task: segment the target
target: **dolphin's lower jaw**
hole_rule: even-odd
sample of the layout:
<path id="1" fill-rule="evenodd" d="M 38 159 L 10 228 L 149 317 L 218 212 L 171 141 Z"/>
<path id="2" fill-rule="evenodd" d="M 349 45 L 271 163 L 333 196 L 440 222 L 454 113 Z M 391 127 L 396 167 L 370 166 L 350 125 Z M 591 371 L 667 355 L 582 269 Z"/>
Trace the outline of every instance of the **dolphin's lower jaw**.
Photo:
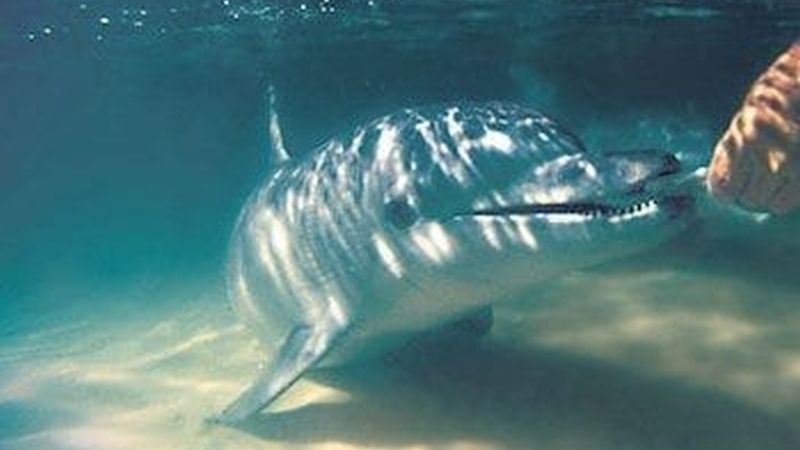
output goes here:
<path id="1" fill-rule="evenodd" d="M 610 220 L 632 217 L 640 217 L 654 214 L 662 210 L 670 217 L 675 217 L 693 208 L 694 201 L 690 195 L 680 194 L 661 196 L 624 204 L 595 202 L 557 203 L 537 204 L 521 204 L 479 209 L 460 214 L 456 216 L 473 216 L 477 217 L 486 216 L 492 217 L 515 216 L 553 216 L 574 215 L 581 216 L 587 219 Z"/>

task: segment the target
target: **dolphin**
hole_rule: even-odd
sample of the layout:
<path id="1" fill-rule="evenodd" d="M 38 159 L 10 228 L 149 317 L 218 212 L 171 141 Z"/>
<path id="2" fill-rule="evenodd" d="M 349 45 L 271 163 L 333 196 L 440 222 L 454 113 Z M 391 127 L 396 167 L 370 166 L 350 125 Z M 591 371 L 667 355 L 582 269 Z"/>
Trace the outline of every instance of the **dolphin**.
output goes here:
<path id="1" fill-rule="evenodd" d="M 658 150 L 604 152 L 587 150 L 578 138 L 540 112 L 511 103 L 489 102 L 405 109 L 360 126 L 347 138 L 332 140 L 301 158 L 292 158 L 283 146 L 276 114 L 270 113 L 269 126 L 279 167 L 252 193 L 242 209 L 231 238 L 227 273 L 229 296 L 238 314 L 271 350 L 254 383 L 211 421 L 235 425 L 264 409 L 309 370 L 391 351 L 418 335 L 451 324 L 474 321 L 484 333 L 491 325 L 491 305 L 530 291 L 539 283 L 570 271 L 645 250 L 672 237 L 689 225 L 695 216 L 694 193 L 675 182 L 685 170 L 674 153 Z"/>

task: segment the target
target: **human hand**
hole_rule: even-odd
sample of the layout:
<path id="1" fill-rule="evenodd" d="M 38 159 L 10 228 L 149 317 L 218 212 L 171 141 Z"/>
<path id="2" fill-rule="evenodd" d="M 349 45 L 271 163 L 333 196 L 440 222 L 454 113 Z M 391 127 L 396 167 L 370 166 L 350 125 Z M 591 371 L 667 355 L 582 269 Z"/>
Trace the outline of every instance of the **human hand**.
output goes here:
<path id="1" fill-rule="evenodd" d="M 712 195 L 719 200 L 738 203 L 749 209 L 771 211 L 781 213 L 787 212 L 800 205 L 800 40 L 775 61 L 755 82 L 747 95 L 741 108 L 733 118 L 729 127 L 716 145 L 707 176 L 707 185 Z"/>

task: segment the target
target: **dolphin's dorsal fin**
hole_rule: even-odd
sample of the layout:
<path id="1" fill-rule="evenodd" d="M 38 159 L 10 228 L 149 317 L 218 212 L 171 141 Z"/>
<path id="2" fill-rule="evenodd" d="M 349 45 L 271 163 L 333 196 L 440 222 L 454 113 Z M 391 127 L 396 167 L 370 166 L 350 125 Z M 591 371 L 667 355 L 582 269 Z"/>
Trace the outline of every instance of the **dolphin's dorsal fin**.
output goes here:
<path id="1" fill-rule="evenodd" d="M 274 86 L 271 83 L 268 87 L 267 100 L 268 130 L 270 139 L 271 153 L 270 161 L 274 162 L 276 166 L 281 165 L 289 161 L 291 157 L 285 148 L 277 110 L 277 103 Z"/>

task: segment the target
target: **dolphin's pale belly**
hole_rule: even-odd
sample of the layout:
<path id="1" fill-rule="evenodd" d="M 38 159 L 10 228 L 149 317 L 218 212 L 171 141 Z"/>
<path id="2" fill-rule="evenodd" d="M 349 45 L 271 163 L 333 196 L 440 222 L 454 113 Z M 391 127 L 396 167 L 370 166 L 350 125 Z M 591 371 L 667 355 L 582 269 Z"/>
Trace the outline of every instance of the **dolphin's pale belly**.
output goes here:
<path id="1" fill-rule="evenodd" d="M 302 249 L 305 245 L 288 245 L 283 251 L 284 260 L 277 260 L 278 255 L 270 254 L 272 247 L 282 245 L 273 239 L 285 231 L 264 227 L 256 236 L 272 236 L 266 245 L 247 233 L 236 237 L 246 240 L 242 248 L 234 251 L 230 261 L 231 293 L 237 311 L 261 338 L 267 348 L 275 349 L 291 328 L 305 321 L 314 320 L 314 315 L 324 315 L 328 303 L 335 294 L 340 305 L 352 318 L 353 326 L 339 345 L 318 362 L 319 367 L 341 364 L 361 357 L 373 357 L 400 345 L 417 334 L 462 317 L 467 313 L 491 302 L 491 287 L 428 277 L 409 282 L 392 274 L 378 254 L 372 254 L 362 261 L 333 258 L 324 261 L 316 255 Z M 399 264 L 408 262 L 399 253 L 396 257 Z M 425 270 L 424 267 L 410 267 L 405 270 Z M 481 296 L 475 296 L 478 290 L 486 291 Z M 359 250 L 369 255 L 369 248 Z"/>
<path id="2" fill-rule="evenodd" d="M 683 227 L 690 203 L 685 197 L 646 193 L 646 182 L 675 172 L 680 165 L 671 154 L 653 152 L 626 157 L 588 152 L 576 138 L 542 114 L 510 104 L 490 104 L 404 110 L 361 127 L 347 139 L 330 141 L 303 159 L 284 164 L 249 197 L 232 236 L 228 275 L 230 296 L 239 314 L 274 352 L 260 377 L 220 416 L 223 421 L 237 421 L 261 409 L 309 369 L 390 351 L 415 335 L 478 315 L 493 303 L 511 297 L 545 279 L 651 246 Z"/>

